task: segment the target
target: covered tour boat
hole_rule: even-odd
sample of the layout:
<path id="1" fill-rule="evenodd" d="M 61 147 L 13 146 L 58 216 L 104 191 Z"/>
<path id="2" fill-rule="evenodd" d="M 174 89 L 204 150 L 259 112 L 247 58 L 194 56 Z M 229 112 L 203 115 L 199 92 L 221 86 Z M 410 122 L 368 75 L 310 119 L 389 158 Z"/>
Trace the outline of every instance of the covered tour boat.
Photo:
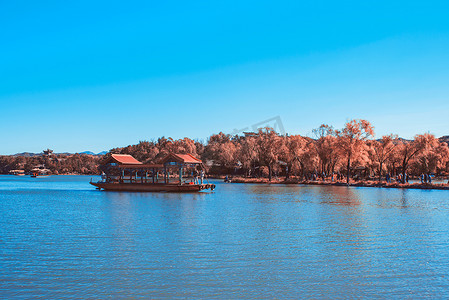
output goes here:
<path id="1" fill-rule="evenodd" d="M 124 154 L 111 154 L 109 158 L 100 167 L 102 173 L 102 180 L 98 182 L 89 182 L 100 190 L 117 191 L 154 192 L 197 192 L 209 189 L 214 191 L 215 185 L 203 182 L 204 172 L 202 161 L 189 154 L 180 154 L 170 153 L 157 164 L 145 164 L 139 161 L 130 155 Z"/>
<path id="2" fill-rule="evenodd" d="M 35 178 L 38 177 L 46 177 L 50 176 L 51 170 L 45 168 L 45 165 L 40 165 L 38 166 L 37 166 L 31 170 L 31 177 Z"/>

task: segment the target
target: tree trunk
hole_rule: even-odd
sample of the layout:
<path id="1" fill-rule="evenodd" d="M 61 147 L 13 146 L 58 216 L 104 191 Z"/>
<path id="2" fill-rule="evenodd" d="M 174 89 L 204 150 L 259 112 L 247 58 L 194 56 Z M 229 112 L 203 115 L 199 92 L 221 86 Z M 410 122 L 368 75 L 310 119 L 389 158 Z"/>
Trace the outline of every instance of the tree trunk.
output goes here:
<path id="1" fill-rule="evenodd" d="M 270 183 L 272 179 L 272 170 L 271 165 L 268 165 L 268 166 L 269 175 L 268 173 L 269 178 Z"/>
<path id="2" fill-rule="evenodd" d="M 350 163 L 351 159 L 349 155 L 348 157 L 347 166 L 347 183 L 349 186 L 350 171 Z"/>
<path id="3" fill-rule="evenodd" d="M 381 183 L 382 179 L 382 170 L 383 164 L 381 161 L 379 169 L 379 183 Z"/>
<path id="4" fill-rule="evenodd" d="M 402 183 L 405 183 L 407 181 L 405 180 L 406 178 L 405 179 L 406 173 L 406 167 L 403 168 L 402 177 Z"/>
<path id="5" fill-rule="evenodd" d="M 405 181 L 405 178 L 407 166 L 407 162 L 405 158 L 404 157 L 402 168 L 402 183 L 406 182 Z"/>

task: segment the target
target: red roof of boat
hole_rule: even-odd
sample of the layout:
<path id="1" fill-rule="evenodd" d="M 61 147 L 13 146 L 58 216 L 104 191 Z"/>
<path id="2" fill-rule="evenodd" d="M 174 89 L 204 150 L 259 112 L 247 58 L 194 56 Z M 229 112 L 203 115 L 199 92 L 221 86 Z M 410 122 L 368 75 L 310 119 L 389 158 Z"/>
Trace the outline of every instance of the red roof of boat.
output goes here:
<path id="1" fill-rule="evenodd" d="M 175 161 L 183 163 L 196 164 L 201 164 L 202 162 L 201 160 L 196 158 L 191 154 L 183 154 L 171 153 L 162 159 L 162 163 L 170 162 L 171 161 Z"/>
<path id="2" fill-rule="evenodd" d="M 137 165 L 139 165 L 143 163 L 137 160 L 132 156 L 127 154 L 111 154 L 111 159 L 115 161 L 120 164 Z"/>

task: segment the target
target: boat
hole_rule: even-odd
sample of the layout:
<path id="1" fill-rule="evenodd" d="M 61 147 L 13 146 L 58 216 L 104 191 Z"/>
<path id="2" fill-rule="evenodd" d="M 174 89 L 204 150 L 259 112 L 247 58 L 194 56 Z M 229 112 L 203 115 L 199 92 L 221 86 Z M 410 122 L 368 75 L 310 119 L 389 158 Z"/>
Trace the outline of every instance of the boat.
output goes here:
<path id="1" fill-rule="evenodd" d="M 25 171 L 23 170 L 10 170 L 9 173 L 10 175 L 21 176 L 25 176 Z"/>
<path id="2" fill-rule="evenodd" d="M 215 190 L 215 184 L 205 183 L 203 178 L 205 173 L 202 161 L 189 154 L 183 154 L 169 153 L 158 164 L 145 164 L 139 161 L 132 156 L 127 154 L 111 154 L 100 167 L 102 174 L 102 179 L 97 182 L 89 182 L 99 190 L 114 191 L 141 192 L 199 192 L 205 190 Z"/>
<path id="3" fill-rule="evenodd" d="M 36 167 L 31 170 L 31 176 L 32 178 L 41 177 L 46 177 L 50 176 L 51 170 L 45 168 L 45 165 L 41 165 Z"/>

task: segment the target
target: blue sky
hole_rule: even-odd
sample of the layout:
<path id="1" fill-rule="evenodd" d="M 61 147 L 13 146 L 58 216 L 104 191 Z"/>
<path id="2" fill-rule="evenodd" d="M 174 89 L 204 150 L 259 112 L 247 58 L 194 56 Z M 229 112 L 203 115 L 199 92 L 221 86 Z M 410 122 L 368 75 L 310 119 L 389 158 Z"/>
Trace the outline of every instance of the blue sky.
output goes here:
<path id="1" fill-rule="evenodd" d="M 210 135 L 222 131 L 227 133 L 279 115 L 288 133 L 310 135 L 312 130 L 324 122 L 338 128 L 351 118 L 366 118 L 374 124 L 377 136 L 393 132 L 407 138 L 419 133 L 430 132 L 438 136 L 449 134 L 449 2 L 442 1 L 235 1 L 61 1 L 0 1 L 0 102 L 2 114 L 0 120 L 0 154 L 11 154 L 24 151 L 39 152 L 48 147 L 58 152 L 101 151 L 163 136 L 205 139 Z"/>

